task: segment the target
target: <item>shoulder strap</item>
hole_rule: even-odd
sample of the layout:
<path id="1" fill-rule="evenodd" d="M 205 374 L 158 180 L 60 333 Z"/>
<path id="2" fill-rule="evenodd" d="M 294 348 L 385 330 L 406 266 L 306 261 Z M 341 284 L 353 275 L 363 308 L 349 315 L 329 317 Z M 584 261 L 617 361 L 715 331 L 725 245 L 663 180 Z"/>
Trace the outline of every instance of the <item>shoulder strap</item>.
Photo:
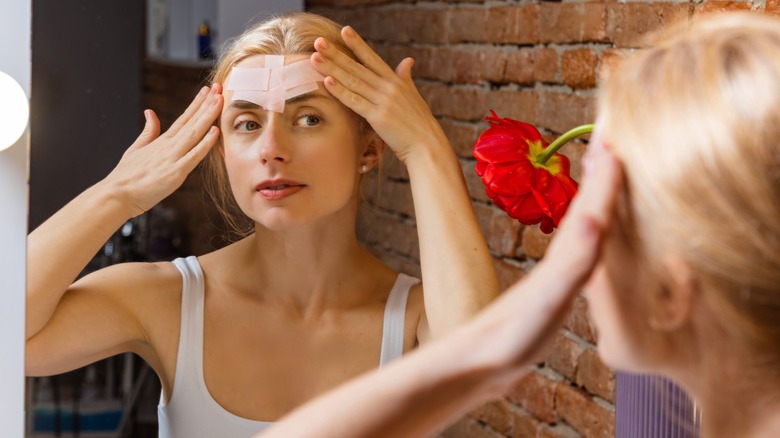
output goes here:
<path id="1" fill-rule="evenodd" d="M 204 277 L 198 261 L 194 255 L 186 258 L 179 258 L 172 261 L 182 274 L 182 296 L 181 323 L 176 368 L 174 380 L 174 392 L 183 385 L 188 385 L 184 381 L 190 377 L 202 376 L 204 307 Z"/>
<path id="2" fill-rule="evenodd" d="M 395 283 L 389 295 L 385 308 L 383 324 L 383 333 L 380 358 L 380 367 L 397 358 L 401 357 L 403 353 L 404 339 L 404 329 L 406 309 L 406 305 L 409 291 L 412 286 L 420 282 L 418 279 L 399 273 Z"/>

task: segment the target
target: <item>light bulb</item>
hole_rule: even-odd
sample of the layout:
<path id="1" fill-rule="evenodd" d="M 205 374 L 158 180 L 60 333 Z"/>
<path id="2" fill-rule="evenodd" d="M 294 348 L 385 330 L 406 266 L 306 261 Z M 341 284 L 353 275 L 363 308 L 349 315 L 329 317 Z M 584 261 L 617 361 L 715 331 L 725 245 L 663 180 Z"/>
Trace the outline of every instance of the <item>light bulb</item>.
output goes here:
<path id="1" fill-rule="evenodd" d="M 14 145 L 24 132 L 28 124 L 29 112 L 29 103 L 26 95 L 21 86 L 10 76 L 0 70 L 0 151 Z"/>

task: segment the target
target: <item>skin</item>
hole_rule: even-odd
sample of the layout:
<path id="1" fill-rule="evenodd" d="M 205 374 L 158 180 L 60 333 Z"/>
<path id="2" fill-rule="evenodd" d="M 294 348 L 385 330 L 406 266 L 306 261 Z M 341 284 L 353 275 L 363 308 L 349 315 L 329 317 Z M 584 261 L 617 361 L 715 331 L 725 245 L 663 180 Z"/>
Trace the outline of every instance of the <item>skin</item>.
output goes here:
<path id="1" fill-rule="evenodd" d="M 61 373 L 121 352 L 136 352 L 153 367 L 160 379 L 165 400 L 170 399 L 175 374 L 181 303 L 181 276 L 171 263 L 115 265 L 73 281 L 111 234 L 129 218 L 146 211 L 177 188 L 222 135 L 221 150 L 238 204 L 256 224 L 256 234 L 199 258 L 205 277 L 204 377 L 211 396 L 230 413 L 253 420 L 274 421 L 307 400 L 377 366 L 385 301 L 397 274 L 360 246 L 354 233 L 362 165 L 373 168 L 386 144 L 407 164 L 414 199 L 421 251 L 421 270 L 427 285 L 412 288 L 407 307 L 404 346 L 407 351 L 463 324 L 497 295 L 498 285 L 489 251 L 476 221 L 458 161 L 442 131 L 410 79 L 411 60 L 405 60 L 394 72 L 353 32 L 344 37 L 365 64 L 364 68 L 319 44 L 311 63 L 328 77 L 319 90 L 287 103 L 284 113 L 273 113 L 260 108 L 234 108 L 230 93 L 222 97 L 219 83 L 204 91 L 168 132 L 159 136 L 159 123 L 151 110 L 147 112 L 147 127 L 110 175 L 74 200 L 28 236 L 28 265 L 26 371 L 29 376 Z M 279 178 L 293 179 L 303 187 L 285 199 L 270 201 L 258 195 L 258 183 Z M 359 136 L 355 112 L 369 121 L 376 135 Z M 262 60 L 254 56 L 243 61 L 246 66 Z M 218 117 L 222 130 L 210 127 Z"/>
<path id="2" fill-rule="evenodd" d="M 615 196 L 621 184 L 620 166 L 613 156 L 602 151 L 590 154 L 594 169 L 582 185 L 544 259 L 528 277 L 513 286 L 469 323 L 443 339 L 425 346 L 387 367 L 356 379 L 301 407 L 263 434 L 263 438 L 286 437 L 412 437 L 433 436 L 446 424 L 484 403 L 501 395 L 530 370 L 529 366 L 543 354 L 544 346 L 556 332 L 577 293 L 588 279 L 599 258 L 602 238 L 610 225 Z"/>

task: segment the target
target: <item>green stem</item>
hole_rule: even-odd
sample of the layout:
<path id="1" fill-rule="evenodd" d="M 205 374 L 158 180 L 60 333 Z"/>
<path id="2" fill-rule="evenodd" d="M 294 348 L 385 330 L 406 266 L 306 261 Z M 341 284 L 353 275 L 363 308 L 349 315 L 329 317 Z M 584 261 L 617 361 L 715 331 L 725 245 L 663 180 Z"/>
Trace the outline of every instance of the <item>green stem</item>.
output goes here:
<path id="1" fill-rule="evenodd" d="M 545 164 L 553 155 L 558 149 L 571 140 L 578 136 L 590 133 L 594 130 L 594 124 L 585 124 L 570 130 L 559 137 L 554 141 L 539 155 L 537 157 L 536 161 L 540 164 Z"/>

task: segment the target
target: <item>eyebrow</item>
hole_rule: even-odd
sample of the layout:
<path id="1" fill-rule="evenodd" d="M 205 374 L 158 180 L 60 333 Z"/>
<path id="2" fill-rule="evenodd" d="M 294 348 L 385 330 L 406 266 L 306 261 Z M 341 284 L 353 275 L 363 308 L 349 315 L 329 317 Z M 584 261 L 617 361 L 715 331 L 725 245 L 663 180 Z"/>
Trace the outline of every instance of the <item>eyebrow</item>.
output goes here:
<path id="1" fill-rule="evenodd" d="M 311 93 L 307 93 L 286 100 L 285 104 L 294 104 L 299 103 L 313 99 L 328 99 L 326 95 Z M 260 106 L 252 102 L 244 100 L 236 100 L 231 103 L 230 107 L 235 108 L 241 110 L 255 110 L 260 108 Z"/>

